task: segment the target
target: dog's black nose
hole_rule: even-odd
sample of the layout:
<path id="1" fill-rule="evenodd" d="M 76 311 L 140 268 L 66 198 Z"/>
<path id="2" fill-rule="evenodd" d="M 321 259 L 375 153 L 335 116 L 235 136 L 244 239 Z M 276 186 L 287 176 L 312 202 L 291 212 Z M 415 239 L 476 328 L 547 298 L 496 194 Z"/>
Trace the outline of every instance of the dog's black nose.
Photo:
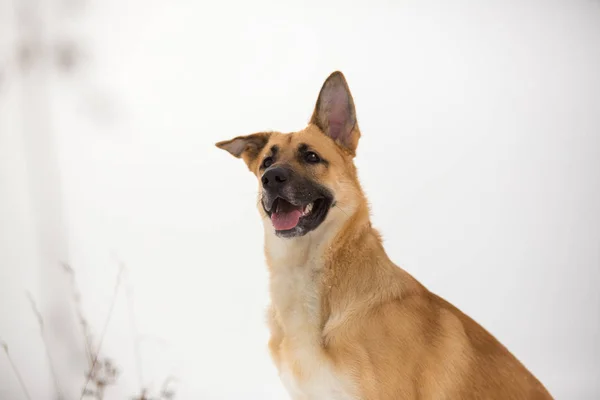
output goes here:
<path id="1" fill-rule="evenodd" d="M 265 189 L 277 189 L 284 185 L 289 178 L 290 174 L 288 169 L 281 167 L 276 167 L 266 171 L 261 178 L 262 184 Z"/>

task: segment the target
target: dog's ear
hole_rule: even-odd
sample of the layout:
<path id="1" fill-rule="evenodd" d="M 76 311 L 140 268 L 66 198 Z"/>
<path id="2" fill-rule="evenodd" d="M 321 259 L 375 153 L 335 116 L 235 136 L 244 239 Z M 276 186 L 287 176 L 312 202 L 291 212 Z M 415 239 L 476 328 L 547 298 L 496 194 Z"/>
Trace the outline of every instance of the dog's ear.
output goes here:
<path id="1" fill-rule="evenodd" d="M 250 170 L 252 170 L 253 163 L 268 142 L 271 134 L 267 132 L 262 132 L 244 136 L 239 136 L 232 139 L 216 143 L 216 146 L 221 149 L 225 150 L 237 158 L 242 158 L 245 162 Z"/>
<path id="2" fill-rule="evenodd" d="M 344 148 L 348 150 L 354 155 L 360 136 L 360 132 L 357 125 L 355 107 L 352 96 L 345 78 L 341 71 L 336 71 L 329 76 L 324 83 L 320 91 L 310 123 L 317 125 L 324 133 L 335 141 Z"/>

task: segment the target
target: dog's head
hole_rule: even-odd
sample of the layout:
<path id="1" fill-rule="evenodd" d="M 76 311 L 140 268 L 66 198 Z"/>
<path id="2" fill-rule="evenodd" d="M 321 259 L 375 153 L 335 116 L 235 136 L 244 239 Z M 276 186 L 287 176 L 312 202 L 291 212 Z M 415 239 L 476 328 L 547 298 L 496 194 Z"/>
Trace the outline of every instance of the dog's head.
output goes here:
<path id="1" fill-rule="evenodd" d="M 360 136 L 353 99 L 342 72 L 334 72 L 327 79 L 321 88 L 311 120 L 305 129 L 294 133 L 262 132 L 218 142 L 216 146 L 245 161 L 250 171 L 255 174 L 259 182 L 259 210 L 266 221 L 267 217 L 277 236 L 288 238 L 302 236 L 323 226 L 327 222 L 346 217 L 356 206 L 361 195 L 353 160 Z M 331 210 L 340 209 L 338 213 Z"/>

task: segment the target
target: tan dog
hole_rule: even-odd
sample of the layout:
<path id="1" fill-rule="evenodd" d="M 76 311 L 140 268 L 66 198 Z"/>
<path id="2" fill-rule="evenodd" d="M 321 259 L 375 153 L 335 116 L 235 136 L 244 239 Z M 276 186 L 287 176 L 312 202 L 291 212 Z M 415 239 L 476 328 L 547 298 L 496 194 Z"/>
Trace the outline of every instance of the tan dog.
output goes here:
<path id="1" fill-rule="evenodd" d="M 264 222 L 265 254 L 270 273 L 271 306 L 269 316 L 271 354 L 286 388 L 293 399 L 390 399 L 552 399 L 546 389 L 514 356 L 487 331 L 459 310 L 427 289 L 388 258 L 379 235 L 370 223 L 368 204 L 359 182 L 353 160 L 361 134 L 357 123 L 353 100 L 343 74 L 335 71 L 322 86 L 309 126 L 295 133 L 261 132 L 217 143 L 218 147 L 243 160 L 259 180 L 259 210 Z"/>

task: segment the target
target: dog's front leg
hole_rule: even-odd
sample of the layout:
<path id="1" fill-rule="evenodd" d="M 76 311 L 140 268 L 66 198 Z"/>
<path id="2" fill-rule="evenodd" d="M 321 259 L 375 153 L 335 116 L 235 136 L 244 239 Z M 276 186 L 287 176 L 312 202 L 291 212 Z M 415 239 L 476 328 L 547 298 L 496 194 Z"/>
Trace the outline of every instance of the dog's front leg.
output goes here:
<path id="1" fill-rule="evenodd" d="M 271 356 L 278 370 L 280 369 L 280 345 L 283 340 L 284 336 L 283 330 L 278 320 L 275 309 L 270 305 L 267 312 L 267 320 L 271 335 L 269 341 L 269 348 Z"/>

